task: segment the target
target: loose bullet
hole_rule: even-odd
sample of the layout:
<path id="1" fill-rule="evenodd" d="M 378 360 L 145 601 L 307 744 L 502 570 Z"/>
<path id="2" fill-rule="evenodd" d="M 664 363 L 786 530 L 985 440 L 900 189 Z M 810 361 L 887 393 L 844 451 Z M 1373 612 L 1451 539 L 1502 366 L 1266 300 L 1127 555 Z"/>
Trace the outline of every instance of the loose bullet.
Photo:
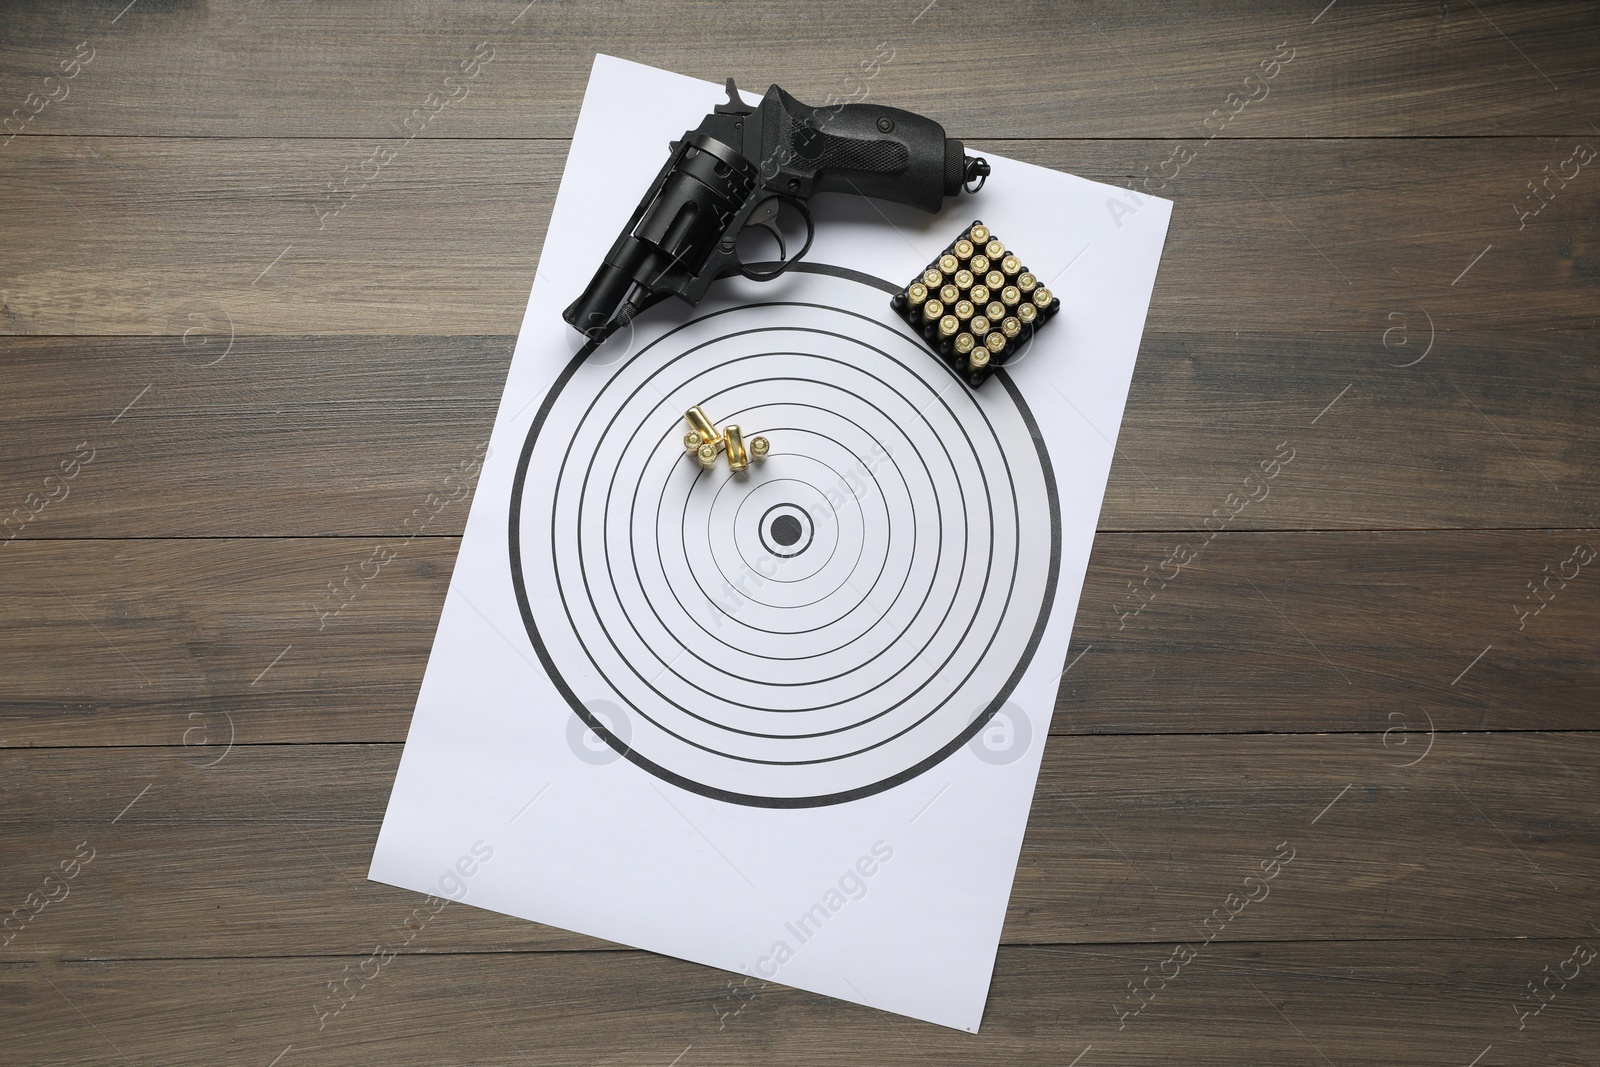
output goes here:
<path id="1" fill-rule="evenodd" d="M 721 443 L 721 436 L 709 418 L 699 406 L 694 406 L 687 411 L 684 417 L 692 431 L 698 434 L 700 441 L 697 445 L 702 444 L 711 444 L 714 448 Z M 685 444 L 687 450 L 688 444 L 686 437 Z"/>
<path id="2" fill-rule="evenodd" d="M 732 424 L 723 427 L 723 433 L 730 472 L 738 472 L 745 470 L 749 464 L 749 460 L 740 427 Z"/>

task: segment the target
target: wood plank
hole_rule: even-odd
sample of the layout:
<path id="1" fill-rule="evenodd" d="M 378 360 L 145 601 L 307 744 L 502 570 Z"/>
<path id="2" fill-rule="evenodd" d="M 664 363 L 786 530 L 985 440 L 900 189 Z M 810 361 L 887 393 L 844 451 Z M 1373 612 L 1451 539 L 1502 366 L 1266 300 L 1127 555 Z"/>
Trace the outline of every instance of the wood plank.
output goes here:
<path id="1" fill-rule="evenodd" d="M 13 238 L 0 248 L 0 331 L 15 334 L 154 334 L 200 338 L 207 322 L 236 334 L 513 334 L 521 322 L 567 145 L 548 141 L 425 141 L 409 147 L 347 202 L 329 199 L 325 184 L 372 152 L 368 142 L 329 140 L 74 138 L 19 137 L 5 149 L 0 224 Z M 1447 346 L 1453 330 L 1581 330 L 1595 326 L 1600 276 L 1584 267 L 1600 218 L 1600 181 L 1593 163 L 1565 186 L 1556 178 L 1543 211 L 1522 221 L 1514 207 L 1547 166 L 1554 175 L 1585 141 L 1541 138 L 1186 142 L 1199 155 L 1164 190 L 1178 203 L 1148 323 L 1152 332 L 1228 332 L 1265 329 L 1293 336 L 1334 333 L 1360 336 L 1379 365 L 1407 362 L 1382 344 L 1400 313 L 1420 337 L 1426 315 Z M 1144 182 L 1173 149 L 1166 141 L 984 141 L 981 147 L 1120 186 Z M 543 275 L 577 293 L 612 234 L 578 256 L 543 263 Z M 981 196 L 950 208 L 952 228 L 981 208 Z"/>
<path id="2" fill-rule="evenodd" d="M 1428 720 L 1445 729 L 1591 729 L 1600 692 L 1600 637 L 1588 622 L 1600 608 L 1600 582 L 1586 581 L 1575 545 L 1600 546 L 1590 531 L 1451 534 L 1420 532 L 1219 536 L 1207 547 L 1190 535 L 1102 535 L 1097 539 L 1070 655 L 1084 654 L 1063 677 L 1056 728 L 1074 732 L 1199 732 L 1269 730 L 1425 729 Z M 1179 545 L 1193 545 L 1200 557 L 1161 587 Z M 1541 587 L 1538 600 L 1527 587 L 1563 569 L 1575 580 Z"/>
<path id="3" fill-rule="evenodd" d="M 1600 873 L 1600 829 L 1590 784 L 1600 772 L 1600 734 L 1437 734 L 1431 742 L 1420 729 L 1401 746 L 1398 735 L 1253 735 L 1241 737 L 1056 737 L 1049 742 L 1003 935 L 1007 944 L 1077 944 L 1270 941 L 1479 939 L 1588 936 L 1593 884 Z M 402 926 L 422 897 L 364 880 L 400 753 L 399 745 L 248 745 L 213 753 L 197 747 L 0 751 L 6 808 L 0 819 L 7 852 L 0 899 L 20 901 L 82 841 L 95 853 L 66 896 L 17 933 L 4 958 L 47 960 L 351 954 Z M 405 951 L 409 953 L 545 951 L 612 947 L 598 940 L 469 908 L 448 908 Z M 1230 893 L 1259 897 L 1233 920 L 1212 919 Z M 1285 858 L 1265 888 L 1257 881 L 1279 853 Z M 484 831 L 490 846 L 502 844 L 503 827 Z M 963 803 L 958 790 L 938 803 Z"/>
<path id="4" fill-rule="evenodd" d="M 1519 630 L 1518 608 L 1532 610 L 1526 583 L 1566 569 L 1576 542 L 1600 549 L 1600 538 L 1559 531 L 1221 534 L 1134 616 L 1128 580 L 1162 571 L 1177 538 L 1169 534 L 1101 534 L 1096 544 L 1052 729 L 1059 733 L 1190 733 L 1412 729 L 1473 730 L 1589 729 L 1600 693 L 1600 637 L 1587 622 L 1600 608 L 1600 584 L 1590 563 Z M 197 722 L 220 732 L 229 718 L 240 743 L 403 740 L 458 548 L 455 538 L 390 539 L 17 541 L 0 571 L 0 599 L 8 608 L 0 644 L 0 745 L 177 744 Z M 362 565 L 383 547 L 397 555 L 364 584 Z"/>
<path id="5" fill-rule="evenodd" d="M 393 137 L 412 108 L 424 105 L 428 92 L 453 101 L 426 126 L 425 137 L 567 137 L 572 129 L 592 57 L 597 50 L 718 82 L 730 75 L 761 90 L 773 80 L 808 101 L 866 96 L 935 116 L 956 136 L 1187 137 L 1231 92 L 1261 91 L 1244 78 L 1287 43 L 1293 59 L 1270 83 L 1269 94 L 1228 127 L 1229 137 L 1587 134 L 1597 101 L 1592 54 L 1584 48 L 1600 31 L 1594 7 L 1577 1 L 1470 5 L 1272 3 L 1184 5 L 1158 14 L 1133 3 L 1045 7 L 1014 0 L 954 9 L 920 3 L 832 6 L 808 1 L 730 19 L 716 4 L 630 5 L 599 15 L 585 8 L 520 0 L 442 9 L 417 0 L 383 5 L 262 7 L 233 1 L 193 7 L 103 1 L 70 9 L 20 9 L 8 14 L 5 47 L 0 49 L 0 98 L 21 105 L 28 93 L 61 94 L 43 81 L 80 42 L 90 42 L 96 57 L 67 85 L 68 96 L 48 106 L 26 127 L 26 134 L 140 134 L 161 136 Z M 484 41 L 494 58 L 476 68 L 464 66 Z"/>
<path id="6" fill-rule="evenodd" d="M 287 344 L 241 336 L 230 346 L 225 331 L 203 346 L 195 333 L 188 348 L 182 339 L 55 339 L 5 342 L 15 391 L 0 402 L 0 479 L 9 507 L 26 506 L 3 534 L 129 536 L 178 530 L 184 535 L 356 534 L 409 535 L 406 519 L 433 493 L 456 497 L 461 464 L 477 459 L 489 435 L 515 338 L 298 338 Z M 468 509 L 460 502 L 433 515 L 425 533 L 460 534 Z M 65 490 L 43 479 L 60 474 L 82 444 L 90 460 Z M 47 505 L 25 499 L 29 493 L 60 498 Z M 224 354 L 216 365 L 192 362 Z"/>
<path id="7" fill-rule="evenodd" d="M 390 535 L 487 440 L 513 344 L 511 337 L 238 337 L 229 351 L 225 332 L 204 346 L 192 339 L 0 339 L 9 381 L 0 414 L 0 517 L 47 491 L 44 482 L 85 443 L 94 457 L 63 498 L 41 510 L 36 499 L 0 535 L 20 537 Z M 1260 498 L 1228 519 L 1227 529 L 1593 528 L 1600 520 L 1589 486 L 1600 455 L 1592 414 L 1600 404 L 1600 336 L 1593 332 L 1531 334 L 1455 333 L 1418 365 L 1399 368 L 1379 337 L 1205 334 L 1149 335 L 1139 361 L 1099 522 L 1103 530 L 1194 530 L 1239 507 L 1231 492 Z M 456 506 L 437 515 L 428 532 L 460 533 L 467 509 Z M 1243 485 L 1276 456 L 1294 456 L 1264 490 Z M 214 367 L 196 363 L 228 352 Z"/>
<path id="8" fill-rule="evenodd" d="M 1127 984 L 1166 959 L 1166 949 L 1002 949 L 981 1032 L 976 1037 L 769 984 L 739 998 L 729 991 L 727 973 L 645 953 L 414 957 L 392 960 L 335 1015 L 319 1028 L 318 1006 L 332 1003 L 325 984 L 354 974 L 361 960 L 287 959 L 86 963 L 55 966 L 0 964 L 0 996 L 13 1010 L 8 1043 L 31 1063 L 269 1064 L 278 1056 L 282 1067 L 367 1061 L 391 1064 L 670 1064 L 769 1064 L 866 1063 L 887 1065 L 1060 1063 L 1233 1065 L 1243 1062 L 1312 1067 L 1405 1064 L 1463 1067 L 1493 1047 L 1489 1065 L 1585 1063 L 1600 1032 L 1600 986 L 1586 968 L 1518 1032 L 1516 1014 L 1525 983 L 1573 958 L 1572 940 L 1334 944 L 1216 947 L 1190 964 L 1143 1013 L 1116 1027 Z"/>

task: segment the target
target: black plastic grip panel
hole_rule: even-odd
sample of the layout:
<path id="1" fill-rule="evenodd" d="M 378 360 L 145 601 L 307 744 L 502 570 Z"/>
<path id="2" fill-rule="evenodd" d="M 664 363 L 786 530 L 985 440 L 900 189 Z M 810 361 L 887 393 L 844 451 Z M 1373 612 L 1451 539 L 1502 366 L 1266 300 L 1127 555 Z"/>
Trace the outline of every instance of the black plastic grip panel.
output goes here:
<path id="1" fill-rule="evenodd" d="M 772 190 L 806 198 L 816 192 L 831 191 L 865 195 L 937 213 L 944 197 L 960 191 L 960 161 L 964 155 L 960 142 L 947 141 L 942 125 L 916 113 L 876 104 L 853 103 L 827 107 L 809 107 L 774 85 L 760 104 L 762 137 L 760 171 L 761 182 Z M 949 163 L 952 152 L 957 163 L 953 171 Z"/>

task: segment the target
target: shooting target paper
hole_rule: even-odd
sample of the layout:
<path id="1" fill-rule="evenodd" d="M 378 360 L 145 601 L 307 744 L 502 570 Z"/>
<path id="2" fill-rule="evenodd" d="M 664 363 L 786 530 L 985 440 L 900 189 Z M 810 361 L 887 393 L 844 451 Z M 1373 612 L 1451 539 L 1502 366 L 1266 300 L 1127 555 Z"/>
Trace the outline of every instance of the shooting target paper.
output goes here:
<path id="1" fill-rule="evenodd" d="M 817 238 L 805 264 L 775 281 L 719 280 L 699 307 L 662 303 L 585 358 L 560 312 L 577 295 L 655 174 L 647 160 L 723 98 L 718 87 L 607 57 L 597 57 L 446 604 L 372 865 L 373 879 L 733 971 L 743 997 L 776 982 L 966 1030 L 977 1031 L 1171 204 L 994 156 L 988 187 L 931 215 L 847 196 L 816 198 Z M 889 297 L 975 216 L 1012 239 L 1064 303 L 1059 321 L 977 391 L 968 387 L 890 311 Z M 692 406 L 770 442 L 769 454 L 743 471 L 701 467 L 683 445 Z M 725 978 L 706 978 L 707 1000 L 732 1011 Z"/>

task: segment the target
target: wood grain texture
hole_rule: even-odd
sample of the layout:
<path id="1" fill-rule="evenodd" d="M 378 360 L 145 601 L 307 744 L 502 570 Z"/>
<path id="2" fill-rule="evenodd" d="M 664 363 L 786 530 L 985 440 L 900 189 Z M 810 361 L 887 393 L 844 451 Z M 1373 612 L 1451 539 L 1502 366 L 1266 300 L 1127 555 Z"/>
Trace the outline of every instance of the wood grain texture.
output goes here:
<path id="1" fill-rule="evenodd" d="M 1185 137 L 1284 41 L 1296 51 L 1262 108 L 1227 129 L 1239 137 L 1513 135 L 1587 135 L 1597 107 L 1592 40 L 1600 30 L 1600 15 L 1580 0 L 1534 3 L 1486 0 L 1466 5 L 1383 3 L 1228 2 L 1152 8 L 1126 3 L 856 4 L 810 0 L 731 14 L 714 1 L 599 4 L 514 0 L 442 8 L 421 2 L 293 5 L 140 3 L 117 19 L 127 0 L 99 0 L 63 10 L 10 6 L 0 58 L 0 98 L 18 103 L 83 40 L 98 50 L 65 99 L 41 112 L 27 133 L 187 136 L 389 137 L 430 91 L 456 99 L 425 132 L 441 138 L 569 137 L 594 52 L 604 52 L 720 83 L 731 74 L 750 90 L 776 82 L 808 102 L 862 91 L 863 62 L 886 42 L 894 55 L 865 85 L 872 98 L 934 115 L 957 137 Z M 494 58 L 470 81 L 460 67 L 480 42 L 490 42 Z"/>
<path id="2" fill-rule="evenodd" d="M 1189 534 L 1101 534 L 1096 542 L 1052 728 L 1057 733 L 1381 732 L 1391 728 L 1459 730 L 1592 730 L 1600 689 L 1600 639 L 1590 622 L 1600 610 L 1600 584 L 1592 564 L 1517 629 L 1536 601 L 1525 586 L 1571 559 L 1575 541 L 1600 549 L 1600 539 L 1566 531 L 1224 534 L 1207 544 Z M 365 538 L 19 541 L 1 550 L 0 599 L 9 609 L 0 630 L 0 746 L 171 745 L 232 731 L 241 743 L 399 741 L 405 735 L 459 546 L 457 538 Z M 1142 585 L 1186 536 L 1201 551 L 1165 588 Z M 396 555 L 367 580 L 364 566 L 382 547 Z"/>
<path id="3" fill-rule="evenodd" d="M 0 156 L 9 194 L 0 203 L 0 223 L 13 238 L 0 248 L 0 332 L 28 334 L 222 334 L 515 334 L 536 274 L 574 296 L 587 280 L 573 258 L 537 259 L 566 152 L 566 142 L 418 140 L 368 182 L 352 179 L 353 200 L 330 196 L 326 185 L 371 156 L 375 143 L 361 140 L 167 139 L 17 137 Z M 1554 179 L 1543 211 L 1522 221 L 1513 204 L 1535 204 L 1527 185 L 1570 160 L 1578 144 L 1600 146 L 1600 134 L 1581 138 L 1187 141 L 1196 158 L 1160 191 L 1177 204 L 1148 322 L 1150 331 L 1355 335 L 1390 365 L 1409 361 L 1381 344 L 1400 312 L 1420 336 L 1426 314 L 1446 340 L 1456 330 L 1554 331 L 1592 328 L 1600 305 L 1598 161 L 1565 186 Z M 1173 149 L 1169 141 L 980 141 L 977 147 L 1140 191 Z M 912 208 L 884 209 L 927 259 L 981 208 L 982 194 L 933 218 Z M 836 196 L 833 211 L 874 211 Z M 1071 266 L 1054 284 L 1071 287 Z"/>
<path id="4" fill-rule="evenodd" d="M 1220 942 L 1586 938 L 1600 851 L 1588 784 L 1600 773 L 1600 735 L 1429 733 L 1421 720 L 1410 734 L 1190 737 L 1054 737 L 1050 740 L 1003 937 L 1005 944 L 1170 944 L 1214 937 Z M 0 900 L 17 902 L 82 841 L 96 852 L 65 899 L 43 911 L 3 950 L 9 960 L 72 960 L 348 955 L 402 927 L 421 898 L 364 879 L 400 751 L 400 745 L 222 746 L 205 748 L 77 749 L 0 753 L 7 859 Z M 614 948 L 594 939 L 468 907 L 441 912 L 402 952 L 516 952 Z M 1203 924 L 1230 894 L 1264 892 L 1243 882 L 1279 852 L 1291 855 L 1260 898 L 1227 923 Z M 964 804 L 958 789 L 936 802 Z"/>
<path id="5" fill-rule="evenodd" d="M 936 1063 L 1008 1065 L 1033 1062 L 1129 1065 L 1171 1062 L 1221 1067 L 1247 1062 L 1312 1067 L 1343 1065 L 1461 1067 L 1492 1046 L 1495 1064 L 1585 1063 L 1598 1033 L 1596 982 L 1585 972 L 1518 1032 L 1515 1009 L 1524 982 L 1570 958 L 1575 943 L 1567 939 L 1511 942 L 1354 943 L 1216 946 L 1180 974 L 1163 996 L 1119 1031 L 1115 1009 L 1127 995 L 1125 985 L 1167 956 L 1144 948 L 1003 948 L 998 957 L 984 1034 L 967 1035 L 773 985 L 736 998 L 721 973 L 645 953 L 421 956 L 393 960 L 319 1031 L 318 1004 L 333 1003 L 325 984 L 346 977 L 360 960 L 287 959 L 0 965 L 0 996 L 15 1009 L 14 1032 L 23 1047 L 53 1049 L 45 1063 L 262 1063 L 346 1064 L 357 1058 L 395 1064 L 559 1064 L 580 1056 L 604 1064 L 704 1063 L 712 1065 L 862 1063 L 915 1067 Z"/>
<path id="6" fill-rule="evenodd" d="M 1549 180 L 1580 147 L 1600 146 L 1599 7 L 1583 2 L 1052 4 L 635 3 L 339 4 L 89 0 L 68 7 L 0 3 L 0 118 L 0 233 L 0 901 L 19 904 L 82 841 L 97 851 L 70 890 L 0 946 L 0 1061 L 26 1063 L 907 1064 L 1560 1064 L 1592 1062 L 1600 1024 L 1595 968 L 1530 994 L 1582 945 L 1597 946 L 1600 571 L 1565 576 L 1577 545 L 1599 548 L 1600 172 Z M 591 259 L 538 255 L 595 51 L 760 89 L 774 80 L 809 102 L 847 93 L 924 112 L 978 147 L 1176 203 L 1015 882 L 981 1036 L 966 1035 L 543 926 L 456 905 L 415 929 L 421 897 L 364 879 L 469 506 L 461 465 L 485 445 L 531 284 L 582 285 Z M 336 188 L 382 145 L 399 153 L 340 210 Z M 1265 97 L 1238 105 L 1262 59 L 1291 50 Z M 1282 847 L 1295 853 L 1256 902 L 1244 880 Z M 944 222 L 905 214 L 907 240 L 942 244 Z M 400 555 L 364 581 L 360 567 L 381 545 Z M 430 91 L 453 98 L 415 130 Z M 1178 944 L 1198 956 L 1163 982 Z M 375 944 L 398 952 L 370 976 Z"/>
<path id="7" fill-rule="evenodd" d="M 1592 528 L 1600 524 L 1600 498 L 1591 489 L 1600 454 L 1592 413 L 1600 402 L 1600 345 L 1593 330 L 1532 335 L 1501 332 L 1441 335 L 1421 364 L 1395 367 L 1426 350 L 1427 322 L 1415 316 L 1410 344 L 1385 348 L 1382 335 L 1301 337 L 1276 331 L 1146 336 L 1120 434 L 1099 526 L 1109 531 L 1214 529 L 1221 508 L 1229 530 L 1492 528 Z M 332 535 L 391 536 L 488 438 L 514 340 L 510 337 L 236 337 L 197 331 L 188 338 L 0 339 L 8 390 L 0 400 L 0 522 L 85 442 L 95 455 L 66 498 L 0 531 L 20 538 Z M 1262 495 L 1244 484 L 1276 456 L 1292 454 Z M 459 534 L 467 509 L 458 506 L 438 513 L 427 532 Z M 1240 511 L 1229 493 L 1259 498 Z"/>

